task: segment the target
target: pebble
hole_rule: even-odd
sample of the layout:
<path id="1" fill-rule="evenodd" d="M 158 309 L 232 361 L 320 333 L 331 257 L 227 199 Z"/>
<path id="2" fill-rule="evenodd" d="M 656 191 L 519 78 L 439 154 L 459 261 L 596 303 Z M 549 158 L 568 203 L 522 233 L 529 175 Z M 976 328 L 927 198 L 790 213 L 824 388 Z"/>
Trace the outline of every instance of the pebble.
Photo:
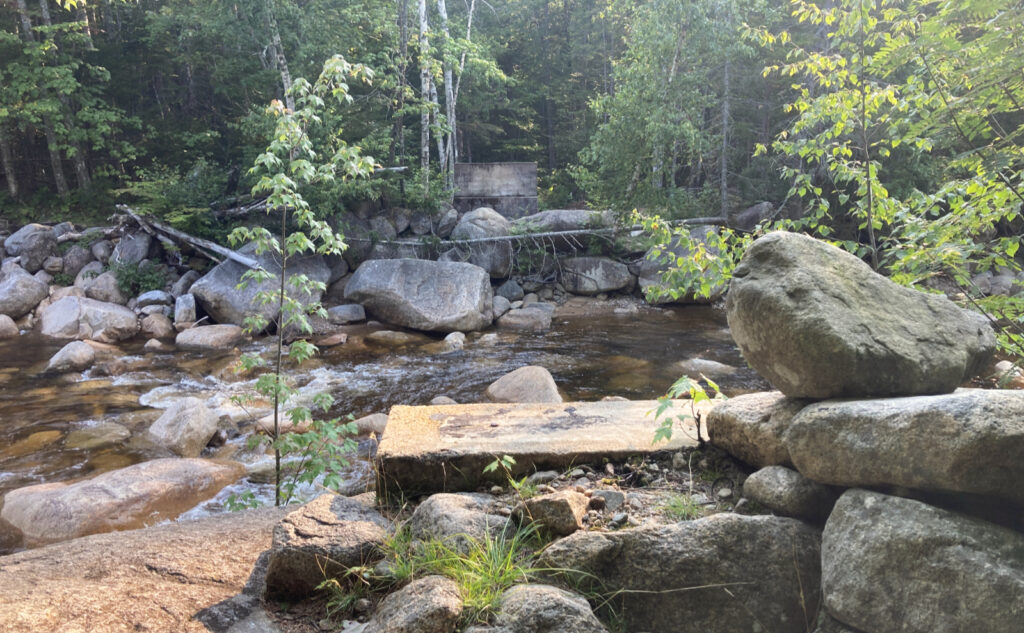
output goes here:
<path id="1" fill-rule="evenodd" d="M 682 470 L 688 467 L 687 460 L 684 454 L 681 451 L 674 454 L 672 460 L 672 468 L 675 470 Z"/>
<path id="2" fill-rule="evenodd" d="M 605 466 L 605 473 L 610 476 L 615 476 L 615 468 L 613 464 L 608 462 Z"/>
<path id="3" fill-rule="evenodd" d="M 717 492 L 717 496 L 719 499 L 724 500 L 731 498 L 733 494 L 732 488 L 723 488 Z"/>
<path id="4" fill-rule="evenodd" d="M 530 475 L 527 480 L 530 484 L 546 484 L 558 478 L 559 474 L 554 471 L 539 471 Z"/>
<path id="5" fill-rule="evenodd" d="M 600 499 L 603 506 L 610 511 L 614 511 L 623 505 L 625 501 L 625 496 L 622 492 L 614 490 L 594 490 L 592 498 L 592 504 L 595 500 Z"/>
<path id="6" fill-rule="evenodd" d="M 609 523 L 610 526 L 614 527 L 618 527 L 625 524 L 629 518 L 627 513 L 624 512 L 620 512 L 613 515 Z"/>
<path id="7" fill-rule="evenodd" d="M 603 510 L 606 506 L 606 501 L 604 497 L 598 496 L 594 496 L 590 498 L 589 507 L 594 511 Z"/>
<path id="8" fill-rule="evenodd" d="M 581 468 L 576 468 L 569 473 L 569 478 L 576 479 L 585 476 L 585 471 Z"/>
<path id="9" fill-rule="evenodd" d="M 503 495 L 504 491 L 504 487 L 497 485 L 490 487 L 490 493 L 495 496 Z"/>

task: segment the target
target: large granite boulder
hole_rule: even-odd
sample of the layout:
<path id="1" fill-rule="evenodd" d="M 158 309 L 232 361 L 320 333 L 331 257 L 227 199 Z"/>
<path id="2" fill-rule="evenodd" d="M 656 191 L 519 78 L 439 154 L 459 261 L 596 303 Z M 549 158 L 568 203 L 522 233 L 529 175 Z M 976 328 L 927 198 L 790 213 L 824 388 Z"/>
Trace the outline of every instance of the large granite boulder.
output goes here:
<path id="1" fill-rule="evenodd" d="M 22 253 L 23 246 L 30 237 L 40 234 L 53 234 L 53 229 L 46 225 L 35 223 L 31 223 L 22 227 L 9 236 L 4 239 L 3 246 L 7 256 L 12 257 L 20 256 Z"/>
<path id="2" fill-rule="evenodd" d="M 280 263 L 270 252 L 255 256 L 255 245 L 250 243 L 242 247 L 239 252 L 255 258 L 274 278 L 262 283 L 249 282 L 243 290 L 237 288 L 248 268 L 231 260 L 225 260 L 193 284 L 189 290 L 203 310 L 216 322 L 224 324 L 244 325 L 245 319 L 251 315 L 259 315 L 271 322 L 278 317 L 277 301 L 261 305 L 256 299 L 259 292 L 276 292 L 279 288 Z M 321 255 L 292 258 L 287 262 L 286 276 L 305 275 L 312 281 L 326 284 L 330 277 L 330 269 Z M 315 290 L 308 293 L 294 288 L 289 285 L 287 289 L 288 296 L 305 305 L 309 305 L 320 301 L 323 292 Z"/>
<path id="3" fill-rule="evenodd" d="M 345 287 L 345 299 L 360 303 L 374 316 L 389 323 L 426 331 L 475 331 L 489 326 L 492 320 L 492 291 L 487 271 L 473 264 L 407 259 L 391 260 L 369 260 L 360 265 Z"/>
<path id="4" fill-rule="evenodd" d="M 511 274 L 513 255 L 512 243 L 508 241 L 497 241 L 493 242 L 473 243 L 462 244 L 458 248 L 462 260 L 481 267 L 493 278 L 506 278 Z M 481 207 L 467 213 L 461 218 L 451 234 L 451 239 L 457 241 L 508 236 L 511 231 L 511 222 L 489 207 Z"/>
<path id="5" fill-rule="evenodd" d="M 147 434 L 151 441 L 170 450 L 183 457 L 197 457 L 216 432 L 217 428 L 217 417 L 199 398 L 189 397 L 174 402 L 150 427 Z"/>
<path id="6" fill-rule="evenodd" d="M 136 266 L 144 260 L 148 255 L 153 244 L 153 238 L 148 234 L 142 231 L 139 231 L 126 235 L 120 239 L 114 248 L 109 260 L 118 264 Z"/>
<path id="7" fill-rule="evenodd" d="M 554 233 L 559 232 L 606 228 L 614 226 L 615 220 L 615 214 L 607 210 L 571 209 L 552 209 L 515 219 L 512 224 L 516 231 L 522 233 Z M 579 249 L 580 241 L 579 236 L 555 236 L 544 240 L 552 244 L 557 251 L 575 251 Z"/>
<path id="8" fill-rule="evenodd" d="M 96 260 L 91 251 L 83 246 L 76 244 L 69 249 L 63 256 L 63 267 L 62 272 L 72 279 L 76 278 L 78 274 L 86 265 Z"/>
<path id="9" fill-rule="evenodd" d="M 168 458 L 150 461 L 103 473 L 91 479 L 74 483 L 47 483 L 17 489 L 5 494 L 1 518 L 19 530 L 26 546 L 30 547 L 67 540 L 90 534 L 138 528 L 174 518 L 212 496 L 244 474 L 244 466 L 231 462 L 223 463 L 197 459 Z"/>
<path id="10" fill-rule="evenodd" d="M 849 490 L 841 497 L 826 524 L 822 541 L 822 592 L 827 613 L 850 627 L 872 633 L 960 633 L 979 630 L 988 633 L 1019 633 L 1024 611 L 1024 534 L 912 500 L 860 490 Z"/>
<path id="11" fill-rule="evenodd" d="M 740 395 L 715 404 L 707 416 L 707 428 L 711 443 L 750 465 L 760 468 L 777 465 L 792 465 L 789 452 L 782 439 L 784 433 L 792 418 L 808 403 L 804 400 L 788 398 L 778 391 Z"/>
<path id="12" fill-rule="evenodd" d="M 697 520 L 604 533 L 579 531 L 548 546 L 539 563 L 545 568 L 579 570 L 592 579 L 600 579 L 603 592 L 624 592 L 620 613 L 626 631 L 672 631 L 678 633 L 733 633 L 737 631 L 760 631 L 764 633 L 805 633 L 818 609 L 821 555 L 819 531 L 797 520 L 765 516 L 746 516 L 724 513 Z"/>
<path id="13" fill-rule="evenodd" d="M 619 290 L 630 287 L 634 282 L 634 277 L 629 271 L 626 265 L 604 257 L 573 257 L 562 260 L 561 265 L 561 283 L 568 292 L 581 295 L 595 295 Z"/>
<path id="14" fill-rule="evenodd" d="M 42 334 L 53 338 L 74 339 L 92 339 L 100 342 L 111 343 L 131 338 L 139 332 L 139 325 L 137 315 L 126 307 L 77 296 L 66 296 L 47 307 L 42 314 Z"/>
<path id="15" fill-rule="evenodd" d="M 503 376 L 489 386 L 484 393 L 487 399 L 493 402 L 526 403 L 559 403 L 563 401 L 552 376 L 546 368 L 538 366 L 526 366 L 515 370 Z"/>
<path id="16" fill-rule="evenodd" d="M 6 315 L 14 319 L 18 319 L 32 311 L 49 293 L 48 285 L 37 279 L 18 266 L 14 266 L 7 269 L 7 273 L 0 277 L 0 314 Z"/>
<path id="17" fill-rule="evenodd" d="M 792 418 L 783 437 L 794 465 L 804 475 L 818 482 L 847 486 L 893 485 L 934 491 L 965 492 L 1024 502 L 1024 489 L 1015 482 L 1024 481 L 1024 391 L 961 389 L 946 395 L 855 401 L 827 401 L 809 405 Z"/>
<path id="18" fill-rule="evenodd" d="M 122 305 L 128 304 L 128 299 L 120 289 L 115 273 L 111 271 L 107 271 L 96 276 L 88 286 L 85 291 L 87 297 L 100 302 Z"/>
<path id="19" fill-rule="evenodd" d="M 995 348 L 993 330 L 982 315 L 959 308 L 943 296 L 923 293 L 898 285 L 872 271 L 869 266 L 851 254 L 809 237 L 793 233 L 775 232 L 754 241 L 735 270 L 725 306 L 732 334 L 748 363 L 787 396 L 812 398 L 869 397 L 947 393 L 987 367 Z"/>
<path id="20" fill-rule="evenodd" d="M 268 599 L 303 599 L 310 596 L 325 579 L 338 577 L 354 566 L 371 564 L 383 557 L 380 547 L 383 543 L 387 522 L 377 511 L 354 499 L 326 493 L 286 516 L 274 529 L 273 544 L 267 569 L 265 593 Z"/>
<path id="21" fill-rule="evenodd" d="M 458 585 L 453 580 L 440 576 L 434 575 L 416 579 L 401 589 L 385 597 L 379 605 L 372 619 L 362 633 L 453 633 L 464 608 Z"/>

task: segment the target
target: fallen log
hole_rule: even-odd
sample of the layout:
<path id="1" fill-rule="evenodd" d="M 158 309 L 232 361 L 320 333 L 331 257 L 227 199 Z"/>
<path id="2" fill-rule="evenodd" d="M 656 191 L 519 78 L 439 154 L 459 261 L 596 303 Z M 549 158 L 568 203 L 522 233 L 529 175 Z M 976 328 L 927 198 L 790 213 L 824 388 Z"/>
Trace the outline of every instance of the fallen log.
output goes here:
<path id="1" fill-rule="evenodd" d="M 261 269 L 262 265 L 256 259 L 227 248 L 208 240 L 195 237 L 155 220 L 148 218 L 144 219 L 126 205 L 117 205 L 118 209 L 128 214 L 145 230 L 151 234 L 155 231 L 164 235 L 164 239 L 172 239 L 185 243 L 204 254 L 214 261 L 221 262 L 219 258 L 209 253 L 214 253 L 253 269 Z"/>

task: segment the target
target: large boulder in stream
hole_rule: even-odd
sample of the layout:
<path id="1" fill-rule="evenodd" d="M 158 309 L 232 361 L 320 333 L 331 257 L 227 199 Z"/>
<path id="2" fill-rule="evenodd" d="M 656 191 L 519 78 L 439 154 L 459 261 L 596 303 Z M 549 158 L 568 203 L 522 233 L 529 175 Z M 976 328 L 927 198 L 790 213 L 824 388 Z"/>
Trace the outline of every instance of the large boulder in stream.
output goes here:
<path id="1" fill-rule="evenodd" d="M 104 473 L 90 479 L 73 483 L 46 483 L 17 489 L 5 494 L 0 517 L 20 532 L 27 547 L 62 541 L 90 534 L 137 528 L 174 518 L 214 495 L 224 487 L 240 478 L 245 472 L 243 465 L 232 462 L 216 462 L 198 459 L 167 458 L 155 460 Z"/>
<path id="2" fill-rule="evenodd" d="M 568 292 L 581 295 L 595 295 L 619 290 L 630 287 L 636 282 L 626 265 L 604 257 L 573 257 L 564 259 L 561 263 L 561 282 Z"/>
<path id="3" fill-rule="evenodd" d="M 731 331 L 747 362 L 787 396 L 815 398 L 900 396 L 950 392 L 986 367 L 995 351 L 995 337 L 985 316 L 960 308 L 943 296 L 924 293 L 892 283 L 851 254 L 813 238 L 793 233 L 773 232 L 753 242 L 734 272 L 725 306 Z"/>
<path id="4" fill-rule="evenodd" d="M 199 398 L 187 397 L 175 402 L 152 424 L 147 433 L 149 438 L 156 443 L 169 449 L 182 457 L 198 457 L 202 450 L 217 431 L 217 417 Z"/>
<path id="5" fill-rule="evenodd" d="M 825 527 L 822 543 L 822 588 L 825 608 L 831 616 L 854 629 L 875 633 L 1019 633 L 1024 612 L 1024 534 L 912 500 L 857 489 L 846 492 L 838 501 Z"/>
<path id="6" fill-rule="evenodd" d="M 137 316 L 133 311 L 123 306 L 78 296 L 66 296 L 49 306 L 42 312 L 42 334 L 49 337 L 67 339 L 92 339 L 100 342 L 111 343 L 131 338 L 137 334 L 140 328 Z"/>
<path id="7" fill-rule="evenodd" d="M 244 320 L 251 315 L 259 315 L 270 321 L 278 317 L 277 302 L 272 302 L 260 305 L 256 297 L 259 292 L 276 292 L 279 287 L 280 264 L 271 253 L 255 254 L 256 246 L 250 242 L 238 251 L 257 260 L 275 278 L 262 283 L 249 282 L 244 289 L 237 289 L 243 275 L 250 269 L 232 260 L 225 260 L 192 285 L 190 291 L 199 305 L 214 321 L 224 324 L 244 325 Z M 331 275 L 330 269 L 321 255 L 292 258 L 287 262 L 286 275 L 306 275 L 310 280 L 326 284 Z M 288 286 L 288 295 L 305 305 L 319 302 L 323 293 L 315 290 L 309 293 Z"/>
<path id="8" fill-rule="evenodd" d="M 7 269 L 7 273 L 0 277 L 0 314 L 6 315 L 14 319 L 18 319 L 32 311 L 49 293 L 48 285 L 29 274 L 19 266 L 12 266 Z"/>
<path id="9" fill-rule="evenodd" d="M 506 278 L 510 275 L 513 261 L 513 249 L 510 241 L 495 241 L 493 242 L 468 243 L 457 246 L 460 259 L 481 267 L 487 271 L 491 277 Z M 508 236 L 511 232 L 511 222 L 490 207 L 482 207 L 465 214 L 459 221 L 451 235 L 451 239 L 457 241 L 501 237 Z"/>
<path id="10" fill-rule="evenodd" d="M 448 332 L 480 330 L 490 325 L 492 320 L 492 291 L 488 274 L 485 270 L 473 264 L 409 259 L 369 260 L 360 265 L 346 286 L 345 299 L 362 304 L 372 315 L 386 322 L 418 330 Z"/>

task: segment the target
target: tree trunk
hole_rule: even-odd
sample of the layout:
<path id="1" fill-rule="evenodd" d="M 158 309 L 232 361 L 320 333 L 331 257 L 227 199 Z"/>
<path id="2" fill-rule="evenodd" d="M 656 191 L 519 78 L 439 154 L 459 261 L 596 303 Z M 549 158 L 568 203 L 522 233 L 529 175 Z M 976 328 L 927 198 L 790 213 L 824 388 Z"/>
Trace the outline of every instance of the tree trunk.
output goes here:
<path id="1" fill-rule="evenodd" d="M 294 98 L 290 93 L 292 85 L 292 79 L 288 65 L 278 27 L 273 0 L 265 0 L 265 18 L 269 36 L 271 40 L 270 47 L 277 70 L 280 72 L 285 104 L 288 109 L 294 112 L 295 108 Z"/>
<path id="2" fill-rule="evenodd" d="M 451 56 L 448 51 L 450 43 L 450 33 L 448 25 L 448 18 L 445 0 L 437 0 L 445 46 L 443 56 L 443 65 L 446 114 L 448 130 L 444 144 L 444 159 L 442 163 L 444 167 L 446 189 L 452 189 L 454 185 L 454 163 L 456 158 L 455 143 L 457 124 L 456 116 L 452 65 Z"/>
<path id="3" fill-rule="evenodd" d="M 59 195 L 63 197 L 67 195 L 69 190 L 63 167 L 62 159 L 53 122 L 51 116 L 44 116 L 43 120 L 45 136 L 55 185 Z M 25 0 L 17 0 L 17 6 L 22 28 L 22 37 L 25 42 L 36 42 Z"/>
<path id="4" fill-rule="evenodd" d="M 721 207 L 721 217 L 729 217 L 728 186 L 728 160 L 730 117 L 730 62 L 727 58 L 724 65 L 723 78 L 722 128 L 722 143 L 720 161 L 720 185 Z"/>
<path id="5" fill-rule="evenodd" d="M 85 148 L 77 141 L 68 139 L 68 144 L 74 151 L 71 157 L 79 188 L 88 188 L 91 183 L 91 179 L 87 163 Z M 70 100 L 66 94 L 58 92 L 57 96 L 62 106 L 62 115 L 66 129 L 69 133 L 75 128 L 71 117 L 72 107 Z M 48 27 L 53 26 L 49 11 L 48 0 L 39 0 L 41 15 L 44 25 Z M 47 142 L 56 141 L 56 136 L 51 125 L 48 125 Z M 48 35 L 47 40 L 53 39 L 53 35 Z M 58 48 L 60 43 L 55 43 Z"/>
<path id="6" fill-rule="evenodd" d="M 545 87 L 544 102 L 545 134 L 547 138 L 548 169 L 555 169 L 556 155 L 554 141 L 554 105 L 550 96 L 551 82 L 550 64 L 544 64 L 543 79 Z M 549 12 L 547 1 L 545 2 L 542 19 L 541 36 L 541 46 L 548 47 L 548 34 Z"/>
<path id="7" fill-rule="evenodd" d="M 92 28 L 89 15 L 86 6 L 88 1 L 84 0 L 79 0 L 76 12 L 76 20 L 82 24 L 82 32 L 87 38 L 89 50 L 96 50 L 92 38 Z"/>
<path id="8" fill-rule="evenodd" d="M 11 198 L 15 200 L 19 199 L 19 189 L 17 177 L 14 166 L 13 155 L 9 139 L 5 125 L 0 124 L 0 164 L 3 168 L 7 184 L 7 189 Z"/>
<path id="9" fill-rule="evenodd" d="M 431 79 L 430 64 L 430 54 L 428 36 L 429 25 L 428 21 L 426 0 L 419 0 L 419 21 L 420 29 L 419 34 L 421 90 L 421 126 L 420 163 L 422 174 L 424 194 L 429 193 L 429 147 L 430 109 L 429 104 Z"/>
<path id="10" fill-rule="evenodd" d="M 406 149 L 405 144 L 404 116 L 406 81 L 406 75 L 408 64 L 408 0 L 398 0 L 399 53 L 398 84 L 396 98 L 396 111 L 393 119 L 392 142 L 390 146 L 388 164 L 396 165 L 396 153 L 404 159 Z"/>
<path id="11" fill-rule="evenodd" d="M 111 0 L 101 0 L 101 13 L 105 35 L 107 41 L 119 41 L 119 30 L 116 23 L 111 5 Z"/>

